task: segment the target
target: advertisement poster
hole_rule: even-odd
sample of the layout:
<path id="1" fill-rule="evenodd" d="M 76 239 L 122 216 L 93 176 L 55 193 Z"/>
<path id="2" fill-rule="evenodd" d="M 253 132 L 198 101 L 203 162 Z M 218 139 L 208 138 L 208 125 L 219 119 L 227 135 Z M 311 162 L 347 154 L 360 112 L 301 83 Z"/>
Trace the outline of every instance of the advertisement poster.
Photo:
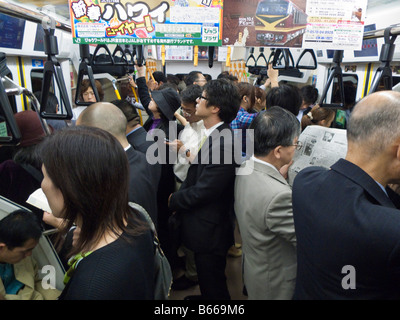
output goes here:
<path id="1" fill-rule="evenodd" d="M 303 48 L 320 49 L 345 50 L 361 50 L 363 37 L 365 16 L 367 5 L 367 0 L 307 0 L 307 5 L 306 12 L 308 16 L 307 28 L 303 38 Z"/>
<path id="2" fill-rule="evenodd" d="M 196 45 L 211 46 L 220 46 L 222 42 L 221 35 L 223 0 L 166 0 L 162 1 L 150 0 L 146 1 L 118 0 L 69 0 L 69 6 L 73 38 L 73 42 L 79 44 L 124 44 L 147 45 L 178 45 L 191 46 Z"/>
<path id="3" fill-rule="evenodd" d="M 165 60 L 178 61 L 192 61 L 193 59 L 193 47 L 191 46 L 165 46 Z M 162 59 L 161 52 L 161 46 L 157 46 L 157 56 L 160 61 Z"/>
<path id="4" fill-rule="evenodd" d="M 256 47 L 263 47 L 267 46 L 274 47 L 289 47 L 298 48 L 302 46 L 303 36 L 307 25 L 306 0 L 224 0 L 222 45 L 226 45 Z"/>

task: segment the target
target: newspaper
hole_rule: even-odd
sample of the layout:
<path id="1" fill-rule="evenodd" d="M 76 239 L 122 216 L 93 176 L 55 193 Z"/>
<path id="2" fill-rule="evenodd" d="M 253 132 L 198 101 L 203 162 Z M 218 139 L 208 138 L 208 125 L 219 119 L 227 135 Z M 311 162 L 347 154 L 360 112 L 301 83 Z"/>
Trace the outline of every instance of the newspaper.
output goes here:
<path id="1" fill-rule="evenodd" d="M 39 188 L 30 195 L 26 202 L 32 205 L 33 206 L 38 208 L 42 210 L 50 213 L 52 212 L 49 205 L 46 197 L 41 188 Z"/>
<path id="2" fill-rule="evenodd" d="M 296 151 L 293 159 L 293 163 L 289 169 L 288 178 L 290 185 L 293 185 L 293 181 L 298 172 L 307 167 L 312 166 L 319 166 L 328 168 L 340 159 L 345 157 L 347 150 L 347 145 L 346 130 L 340 129 L 328 128 L 316 125 L 311 125 L 306 127 L 304 131 L 300 135 L 299 140 L 303 145 L 301 149 Z"/>

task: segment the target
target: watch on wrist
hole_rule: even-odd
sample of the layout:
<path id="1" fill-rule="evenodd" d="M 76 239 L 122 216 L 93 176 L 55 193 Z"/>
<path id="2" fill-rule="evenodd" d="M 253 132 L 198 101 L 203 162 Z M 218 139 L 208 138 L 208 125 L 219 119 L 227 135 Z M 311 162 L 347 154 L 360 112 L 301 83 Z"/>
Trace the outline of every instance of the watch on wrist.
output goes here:
<path id="1" fill-rule="evenodd" d="M 190 149 L 186 149 L 185 152 L 186 157 L 189 157 L 190 151 Z"/>

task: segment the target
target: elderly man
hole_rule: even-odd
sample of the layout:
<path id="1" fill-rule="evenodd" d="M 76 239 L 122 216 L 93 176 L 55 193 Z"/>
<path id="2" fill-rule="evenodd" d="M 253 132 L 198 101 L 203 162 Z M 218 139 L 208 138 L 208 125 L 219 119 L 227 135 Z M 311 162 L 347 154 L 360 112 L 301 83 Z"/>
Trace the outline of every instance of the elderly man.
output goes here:
<path id="1" fill-rule="evenodd" d="M 293 206 L 298 255 L 297 279 L 294 299 L 400 299 L 400 224 L 399 197 L 387 185 L 400 182 L 400 93 L 392 91 L 381 91 L 367 96 L 358 102 L 351 115 L 347 130 L 348 149 L 345 159 L 341 159 L 328 170 L 320 167 L 313 167 L 302 170 L 295 178 L 293 188 Z"/>

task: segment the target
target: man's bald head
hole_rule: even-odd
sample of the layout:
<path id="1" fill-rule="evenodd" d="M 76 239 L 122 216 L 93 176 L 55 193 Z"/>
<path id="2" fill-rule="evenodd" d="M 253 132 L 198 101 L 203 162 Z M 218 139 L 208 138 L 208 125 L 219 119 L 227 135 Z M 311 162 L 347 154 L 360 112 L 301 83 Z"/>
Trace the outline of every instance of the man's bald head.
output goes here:
<path id="1" fill-rule="evenodd" d="M 100 128 L 110 133 L 118 139 L 125 138 L 126 136 L 126 130 L 127 122 L 126 118 L 124 114 L 118 107 L 111 103 L 107 102 L 98 102 L 91 105 L 84 110 L 80 115 L 77 120 L 77 125 L 82 125 L 95 127 Z"/>
<path id="2" fill-rule="evenodd" d="M 354 144 L 367 147 L 365 151 L 371 155 L 377 154 L 388 147 L 392 142 L 400 137 L 400 93 L 395 91 L 380 91 L 367 96 L 357 103 L 351 114 L 347 128 L 347 138 L 350 146 Z"/>

